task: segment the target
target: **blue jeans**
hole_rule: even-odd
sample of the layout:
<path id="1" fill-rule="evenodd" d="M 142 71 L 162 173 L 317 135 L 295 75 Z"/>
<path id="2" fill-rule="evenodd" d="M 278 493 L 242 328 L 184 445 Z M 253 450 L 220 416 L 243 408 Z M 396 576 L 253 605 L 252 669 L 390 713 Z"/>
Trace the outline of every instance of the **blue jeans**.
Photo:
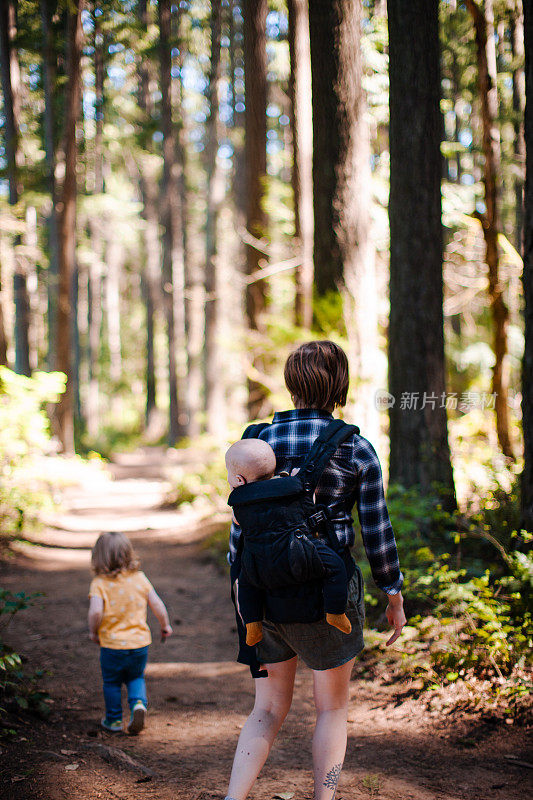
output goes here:
<path id="1" fill-rule="evenodd" d="M 123 683 L 127 686 L 128 703 L 131 711 L 136 701 L 140 700 L 146 705 L 147 699 L 144 675 L 148 654 L 148 646 L 127 650 L 122 650 L 100 647 L 100 662 L 103 681 L 103 688 L 106 711 L 106 720 L 110 722 L 122 719 L 121 687 Z"/>

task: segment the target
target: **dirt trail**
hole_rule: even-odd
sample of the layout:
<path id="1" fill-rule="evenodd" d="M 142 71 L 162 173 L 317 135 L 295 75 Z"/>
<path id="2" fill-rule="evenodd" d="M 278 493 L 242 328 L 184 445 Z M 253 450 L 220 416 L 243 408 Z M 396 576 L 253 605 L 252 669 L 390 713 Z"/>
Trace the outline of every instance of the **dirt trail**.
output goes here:
<path id="1" fill-rule="evenodd" d="M 222 800 L 238 734 L 252 703 L 253 687 L 247 669 L 236 664 L 234 623 L 226 577 L 207 561 L 199 543 L 209 524 L 161 508 L 166 490 L 163 454 L 151 452 L 122 457 L 113 469 L 115 480 L 105 478 L 65 492 L 65 508 L 31 546 L 23 546 L 12 560 L 0 564 L 0 584 L 15 591 L 44 592 L 43 602 L 16 617 L 7 639 L 28 658 L 28 666 L 48 670 L 44 681 L 54 701 L 50 721 L 21 720 L 17 739 L 0 745 L 0 796 L 6 800 L 95 800 L 101 798 L 180 800 Z M 510 763 L 504 756 L 514 755 L 526 760 L 526 731 L 494 720 L 464 717 L 458 720 L 429 714 L 421 701 L 397 699 L 398 688 L 362 680 L 352 681 L 348 750 L 336 798 L 380 798 L 384 800 L 523 800 L 530 795 L 533 771 Z M 101 530 L 123 529 L 133 539 L 145 571 L 170 609 L 175 635 L 164 645 L 157 640 L 157 626 L 150 620 L 154 637 L 147 674 L 150 711 L 146 730 L 137 738 L 103 733 L 98 726 L 103 704 L 96 647 L 85 633 L 90 548 Z M 251 797 L 258 800 L 293 794 L 294 800 L 313 798 L 310 771 L 313 718 L 310 673 L 302 667 L 298 673 L 293 708 Z"/>

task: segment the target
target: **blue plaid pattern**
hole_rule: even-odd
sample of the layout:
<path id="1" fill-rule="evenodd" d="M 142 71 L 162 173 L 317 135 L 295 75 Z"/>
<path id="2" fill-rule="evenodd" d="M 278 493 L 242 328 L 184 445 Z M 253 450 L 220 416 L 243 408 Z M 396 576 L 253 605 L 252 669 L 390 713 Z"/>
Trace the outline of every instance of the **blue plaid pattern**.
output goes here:
<path id="1" fill-rule="evenodd" d="M 403 581 L 394 535 L 390 521 L 384 495 L 381 469 L 377 455 L 371 444 L 362 436 L 354 435 L 340 446 L 324 470 L 316 491 L 316 502 L 334 508 L 333 526 L 340 543 L 349 547 L 353 546 L 355 538 L 351 513 L 353 505 L 357 506 L 363 542 L 376 585 L 389 595 L 400 592 Z M 273 423 L 260 432 L 260 438 L 268 442 L 275 452 L 277 461 L 276 471 L 291 470 L 300 466 L 309 452 L 314 441 L 321 431 L 333 418 L 328 412 L 312 409 L 294 409 L 274 414 Z M 240 533 L 240 527 L 233 522 L 230 535 L 228 560 L 232 563 L 235 557 Z"/>

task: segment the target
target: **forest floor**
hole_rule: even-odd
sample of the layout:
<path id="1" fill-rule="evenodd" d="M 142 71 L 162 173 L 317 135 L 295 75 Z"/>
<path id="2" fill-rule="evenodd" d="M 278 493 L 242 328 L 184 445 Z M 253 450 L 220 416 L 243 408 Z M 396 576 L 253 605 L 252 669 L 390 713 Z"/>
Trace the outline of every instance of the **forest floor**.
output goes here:
<path id="1" fill-rule="evenodd" d="M 222 800 L 239 731 L 253 703 L 253 686 L 247 668 L 235 663 L 236 638 L 227 577 L 207 558 L 201 542 L 212 523 L 165 508 L 164 456 L 155 451 L 122 456 L 111 466 L 112 480 L 100 471 L 95 482 L 88 481 L 64 491 L 62 514 L 56 514 L 31 544 L 21 544 L 13 556 L 0 562 L 0 584 L 13 591 L 43 592 L 38 604 L 16 616 L 6 634 L 10 644 L 26 655 L 26 670 L 45 669 L 43 683 L 52 698 L 52 712 L 46 721 L 23 715 L 16 719 L 17 736 L 0 741 L 0 796 L 6 800 L 91 800 L 106 798 L 177 800 Z M 383 800 L 523 800 L 530 795 L 533 770 L 510 760 L 532 761 L 527 755 L 528 729 L 491 714 L 445 713 L 444 709 L 429 708 L 424 698 L 406 697 L 399 683 L 356 678 L 352 681 L 347 754 L 337 793 L 337 799 L 376 798 Z M 147 670 L 149 709 L 146 729 L 137 737 L 103 732 L 99 726 L 103 705 L 97 648 L 88 638 L 86 624 L 90 548 L 101 530 L 124 530 L 133 540 L 145 571 L 169 607 L 175 635 L 164 644 L 159 642 L 155 620 L 150 620 L 154 638 Z M 313 720 L 311 673 L 303 667 L 298 669 L 293 707 L 251 796 L 252 800 L 312 798 L 311 743 Z"/>

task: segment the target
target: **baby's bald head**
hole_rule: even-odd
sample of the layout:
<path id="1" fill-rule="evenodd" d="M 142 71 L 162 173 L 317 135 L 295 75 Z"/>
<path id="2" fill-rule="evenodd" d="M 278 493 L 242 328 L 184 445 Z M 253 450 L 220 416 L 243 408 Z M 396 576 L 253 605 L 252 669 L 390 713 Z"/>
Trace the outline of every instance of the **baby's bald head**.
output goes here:
<path id="1" fill-rule="evenodd" d="M 228 475 L 228 481 L 232 488 L 254 481 L 268 479 L 274 476 L 276 464 L 276 458 L 273 450 L 268 443 L 259 439 L 244 439 L 232 444 L 226 453 L 225 459 Z"/>

